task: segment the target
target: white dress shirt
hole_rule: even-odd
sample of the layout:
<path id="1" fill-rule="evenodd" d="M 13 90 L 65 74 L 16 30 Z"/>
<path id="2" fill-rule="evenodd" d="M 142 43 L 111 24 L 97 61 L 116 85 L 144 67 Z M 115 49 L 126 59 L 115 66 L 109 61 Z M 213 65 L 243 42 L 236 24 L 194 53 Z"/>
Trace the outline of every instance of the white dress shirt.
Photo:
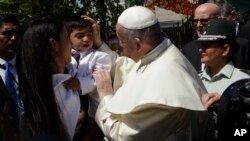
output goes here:
<path id="1" fill-rule="evenodd" d="M 79 79 L 81 89 L 81 93 L 79 94 L 83 95 L 88 94 L 89 100 L 89 106 L 88 113 L 90 117 L 94 117 L 95 115 L 98 104 L 99 104 L 97 100 L 98 98 L 98 94 L 97 94 L 95 82 L 92 75 L 93 71 L 98 68 L 105 69 L 110 71 L 112 66 L 113 62 L 112 56 L 104 52 L 91 48 L 90 50 L 83 52 L 79 52 L 75 50 L 72 49 L 72 55 L 73 57 L 75 53 L 80 53 L 80 57 L 78 62 L 74 59 L 72 59 L 71 64 L 76 68 L 75 73 L 75 77 Z M 107 46 L 104 42 L 101 46 Z"/>
<path id="2" fill-rule="evenodd" d="M 233 62 L 229 62 L 221 69 L 219 73 L 212 77 L 209 74 L 209 67 L 206 67 L 206 68 L 203 72 L 199 74 L 201 79 L 205 86 L 208 92 L 211 93 L 217 92 L 222 95 L 225 90 L 233 83 L 239 80 L 244 79 L 250 79 L 250 75 L 244 72 L 239 69 L 235 68 L 232 63 Z"/>

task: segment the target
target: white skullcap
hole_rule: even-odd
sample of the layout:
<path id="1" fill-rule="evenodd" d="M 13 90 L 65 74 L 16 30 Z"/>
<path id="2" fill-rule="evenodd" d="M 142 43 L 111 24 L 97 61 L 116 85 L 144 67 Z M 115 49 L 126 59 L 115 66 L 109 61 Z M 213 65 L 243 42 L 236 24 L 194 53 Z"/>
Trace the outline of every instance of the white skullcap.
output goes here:
<path id="1" fill-rule="evenodd" d="M 153 25 L 157 23 L 158 21 L 155 14 L 149 9 L 145 7 L 141 6 L 134 6 L 129 8 L 128 8 L 124 11 L 122 13 L 119 17 L 118 19 L 118 23 L 124 27 L 128 29 L 142 29 Z"/>

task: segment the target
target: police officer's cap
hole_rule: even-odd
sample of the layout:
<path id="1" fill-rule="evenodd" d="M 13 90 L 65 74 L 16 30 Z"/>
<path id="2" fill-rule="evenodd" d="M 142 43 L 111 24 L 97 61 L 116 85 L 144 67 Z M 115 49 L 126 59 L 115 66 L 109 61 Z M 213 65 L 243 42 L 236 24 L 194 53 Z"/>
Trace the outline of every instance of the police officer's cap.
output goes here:
<path id="1" fill-rule="evenodd" d="M 234 42 L 235 42 L 236 38 L 235 24 L 232 22 L 226 20 L 220 19 L 213 19 L 209 21 L 206 27 L 204 27 L 204 31 L 200 38 L 198 38 L 198 41 L 203 42 L 224 40 L 230 40 Z"/>

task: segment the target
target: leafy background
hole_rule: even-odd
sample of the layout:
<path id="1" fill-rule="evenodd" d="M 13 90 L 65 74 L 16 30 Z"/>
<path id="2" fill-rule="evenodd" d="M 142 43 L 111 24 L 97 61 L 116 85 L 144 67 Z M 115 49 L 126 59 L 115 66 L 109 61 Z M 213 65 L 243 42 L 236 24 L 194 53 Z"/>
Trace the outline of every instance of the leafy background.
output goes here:
<path id="1" fill-rule="evenodd" d="M 0 15 L 5 14 L 13 14 L 17 15 L 24 29 L 33 21 L 38 19 L 51 18 L 62 18 L 73 15 L 81 15 L 85 14 L 90 16 L 99 22 L 102 32 L 102 36 L 104 40 L 115 36 L 115 29 L 114 27 L 117 19 L 121 12 L 126 8 L 130 6 L 137 5 L 144 5 L 144 3 L 151 3 L 151 5 L 146 5 L 153 9 L 154 6 L 158 6 L 163 8 L 172 10 L 178 13 L 193 15 L 192 14 L 198 3 L 206 2 L 209 0 L 193 0 L 195 3 L 191 3 L 186 0 L 123 0 L 125 1 L 124 5 L 120 5 L 120 0 L 0 0 Z M 250 11 L 250 0 L 228 0 L 233 4 L 234 4 L 237 10 L 239 10 L 241 19 L 245 21 L 250 19 L 249 15 Z"/>

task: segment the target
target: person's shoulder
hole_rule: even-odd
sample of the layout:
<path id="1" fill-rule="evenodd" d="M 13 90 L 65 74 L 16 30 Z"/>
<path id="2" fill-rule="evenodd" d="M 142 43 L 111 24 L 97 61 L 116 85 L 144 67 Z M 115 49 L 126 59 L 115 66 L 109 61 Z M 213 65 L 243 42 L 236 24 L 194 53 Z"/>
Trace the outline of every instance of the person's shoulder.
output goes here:
<path id="1" fill-rule="evenodd" d="M 95 60 L 95 62 L 100 62 L 105 63 L 106 62 L 107 63 L 111 63 L 112 62 L 112 58 L 108 53 L 97 50 L 93 50 L 92 53 L 93 51 L 93 56 L 90 58 L 93 60 Z"/>
<path id="2" fill-rule="evenodd" d="M 241 72 L 244 73 L 249 76 L 250 79 L 250 70 L 246 69 L 237 69 Z"/>
<path id="3" fill-rule="evenodd" d="M 242 25 L 242 29 L 244 30 L 248 29 L 249 31 L 250 27 L 250 21 L 249 19 L 246 23 L 245 21 L 245 25 L 244 23 L 240 24 Z"/>
<path id="4" fill-rule="evenodd" d="M 136 62 L 130 58 L 128 57 L 123 56 L 119 56 L 119 58 L 118 56 L 115 62 L 116 67 L 123 67 L 124 69 L 128 69 L 133 67 L 134 65 L 135 67 Z"/>
<path id="5" fill-rule="evenodd" d="M 236 40 L 237 43 L 240 44 L 247 44 L 248 45 L 250 43 L 248 39 L 243 37 L 237 37 Z"/>
<path id="6" fill-rule="evenodd" d="M 121 63 L 130 64 L 134 64 L 135 62 L 135 61 L 128 57 L 124 56 L 119 56 L 116 61 L 116 63 Z"/>
<path id="7" fill-rule="evenodd" d="M 101 51 L 97 49 L 94 49 L 93 52 L 95 52 L 96 55 L 100 55 L 100 56 L 104 55 L 104 56 L 108 55 L 108 53 Z"/>
<path id="8" fill-rule="evenodd" d="M 250 70 L 246 69 L 241 69 L 234 67 L 233 74 L 234 77 L 241 78 L 249 78 L 250 80 Z"/>
<path id="9" fill-rule="evenodd" d="M 110 58 L 110 55 L 108 53 L 101 51 L 97 49 L 95 49 L 92 51 L 96 59 L 97 58 Z"/>
<path id="10" fill-rule="evenodd" d="M 182 52 L 190 51 L 191 50 L 199 47 L 200 46 L 199 42 L 195 41 L 197 40 L 193 40 L 183 45 L 181 49 Z"/>
<path id="11" fill-rule="evenodd" d="M 246 24 L 242 25 L 238 32 L 238 36 L 237 34 L 238 37 L 243 37 L 248 39 L 249 41 L 250 39 L 250 35 L 249 37 L 250 33 L 250 19 Z"/>
<path id="12" fill-rule="evenodd" d="M 198 43 L 197 40 L 195 40 L 195 39 L 191 41 L 186 43 L 186 44 L 183 45 L 183 47 L 186 46 L 195 45 L 199 45 L 199 41 Z"/>

